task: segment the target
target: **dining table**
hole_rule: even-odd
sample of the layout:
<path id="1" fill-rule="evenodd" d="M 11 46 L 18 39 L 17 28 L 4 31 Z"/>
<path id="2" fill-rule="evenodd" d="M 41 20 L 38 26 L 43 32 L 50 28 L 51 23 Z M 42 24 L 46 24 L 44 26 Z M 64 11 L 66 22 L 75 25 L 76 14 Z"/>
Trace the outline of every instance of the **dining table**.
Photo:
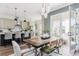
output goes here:
<path id="1" fill-rule="evenodd" d="M 35 52 L 35 56 L 36 56 L 40 55 L 38 53 L 38 48 L 42 49 L 40 48 L 42 48 L 48 44 L 49 44 L 50 41 L 54 41 L 58 39 L 53 40 L 49 39 L 45 40 L 40 39 L 42 40 L 35 39 L 37 40 L 28 39 L 24 41 L 27 43 L 29 44 L 27 45 L 32 45 L 32 47 L 34 47 Z M 40 49 L 40 52 L 40 53 L 42 57 L 42 53 Z"/>
<path id="2" fill-rule="evenodd" d="M 36 39 L 37 42 L 35 42 L 31 39 L 26 39 L 28 40 L 24 41 L 30 45 L 32 45 L 33 48 L 34 46 L 35 52 L 35 56 L 36 56 L 40 55 L 38 54 L 38 50 L 36 49 L 41 48 L 49 43 L 48 40 L 43 40 L 38 42 Z"/>

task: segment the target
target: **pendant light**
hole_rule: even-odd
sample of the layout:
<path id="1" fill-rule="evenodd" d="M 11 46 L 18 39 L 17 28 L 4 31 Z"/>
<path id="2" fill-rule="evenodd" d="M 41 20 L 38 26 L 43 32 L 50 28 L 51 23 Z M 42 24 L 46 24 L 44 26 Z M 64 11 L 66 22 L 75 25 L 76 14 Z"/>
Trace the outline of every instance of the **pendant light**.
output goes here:
<path id="1" fill-rule="evenodd" d="M 18 23 L 14 26 L 20 26 L 21 28 L 20 22 L 21 21 L 17 19 L 19 18 L 17 15 L 17 8 L 14 8 L 15 12 L 15 16 L 14 20 Z"/>
<path id="2" fill-rule="evenodd" d="M 24 22 L 26 22 L 26 10 L 24 10 Z"/>
<path id="3" fill-rule="evenodd" d="M 13 8 L 15 9 L 15 19 L 13 20 L 18 21 L 17 12 L 17 8 Z"/>

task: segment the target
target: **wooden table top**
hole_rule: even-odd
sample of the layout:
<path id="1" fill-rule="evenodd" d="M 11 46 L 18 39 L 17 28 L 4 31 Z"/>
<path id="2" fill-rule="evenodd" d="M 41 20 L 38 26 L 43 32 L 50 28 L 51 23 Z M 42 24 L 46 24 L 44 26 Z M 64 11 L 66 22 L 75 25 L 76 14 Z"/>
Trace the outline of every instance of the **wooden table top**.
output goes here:
<path id="1" fill-rule="evenodd" d="M 36 42 L 31 39 L 27 39 L 25 42 L 30 44 L 35 47 L 38 48 L 44 45 L 49 43 L 49 41 L 47 40 L 42 40 L 40 41 L 36 40 Z"/>

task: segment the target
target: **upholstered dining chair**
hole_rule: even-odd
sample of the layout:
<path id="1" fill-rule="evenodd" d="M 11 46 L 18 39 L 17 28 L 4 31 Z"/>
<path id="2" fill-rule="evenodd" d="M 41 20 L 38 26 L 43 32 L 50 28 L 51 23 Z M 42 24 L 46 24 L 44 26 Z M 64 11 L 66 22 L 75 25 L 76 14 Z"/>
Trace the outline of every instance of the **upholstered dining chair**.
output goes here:
<path id="1" fill-rule="evenodd" d="M 65 41 L 62 39 L 58 39 L 57 42 L 57 47 L 59 48 L 65 44 Z"/>
<path id="2" fill-rule="evenodd" d="M 14 53 L 15 56 L 26 56 L 30 54 L 30 55 L 34 55 L 34 52 L 33 54 L 34 51 L 33 50 L 35 49 L 33 48 L 27 48 L 23 50 L 21 50 L 21 49 L 17 42 L 16 41 L 12 41 L 12 42 Z"/>
<path id="3" fill-rule="evenodd" d="M 46 46 L 42 48 L 41 49 L 41 55 L 42 55 L 46 54 L 50 56 L 50 54 L 56 50 L 56 48 L 55 48 L 57 45 L 57 40 L 53 41 L 49 42 L 50 43 Z"/>
<path id="4" fill-rule="evenodd" d="M 57 53 L 57 54 L 62 55 L 60 52 L 60 48 L 65 44 L 65 41 L 62 39 L 58 39 L 57 42 L 57 44 L 55 48 L 56 48 L 58 52 Z"/>
<path id="5" fill-rule="evenodd" d="M 12 41 L 12 42 L 14 53 L 16 56 L 21 56 L 21 52 L 20 47 L 15 41 Z"/>

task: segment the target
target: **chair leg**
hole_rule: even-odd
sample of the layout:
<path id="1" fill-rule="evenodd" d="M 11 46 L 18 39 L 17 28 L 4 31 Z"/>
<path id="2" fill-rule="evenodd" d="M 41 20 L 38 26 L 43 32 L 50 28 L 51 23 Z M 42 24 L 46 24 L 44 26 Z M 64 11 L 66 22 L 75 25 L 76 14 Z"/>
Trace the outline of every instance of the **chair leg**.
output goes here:
<path id="1" fill-rule="evenodd" d="M 5 39 L 3 43 L 3 44 L 5 48 Z"/>
<path id="2" fill-rule="evenodd" d="M 40 50 L 41 56 L 43 56 L 43 52 L 41 51 Z"/>
<path id="3" fill-rule="evenodd" d="M 74 56 L 77 51 L 75 49 L 73 56 Z"/>
<path id="4" fill-rule="evenodd" d="M 36 52 L 38 52 L 36 47 L 35 49 L 35 56 L 38 56 L 38 53 Z"/>
<path id="5" fill-rule="evenodd" d="M 20 43 L 21 44 L 22 44 L 22 40 L 21 37 L 19 41 Z"/>
<path id="6" fill-rule="evenodd" d="M 60 55 L 63 55 L 61 54 L 60 54 L 59 47 L 55 49 L 58 51 L 54 53 L 56 53 Z"/>
<path id="7" fill-rule="evenodd" d="M 4 47 L 6 47 L 6 41 L 4 39 Z"/>

